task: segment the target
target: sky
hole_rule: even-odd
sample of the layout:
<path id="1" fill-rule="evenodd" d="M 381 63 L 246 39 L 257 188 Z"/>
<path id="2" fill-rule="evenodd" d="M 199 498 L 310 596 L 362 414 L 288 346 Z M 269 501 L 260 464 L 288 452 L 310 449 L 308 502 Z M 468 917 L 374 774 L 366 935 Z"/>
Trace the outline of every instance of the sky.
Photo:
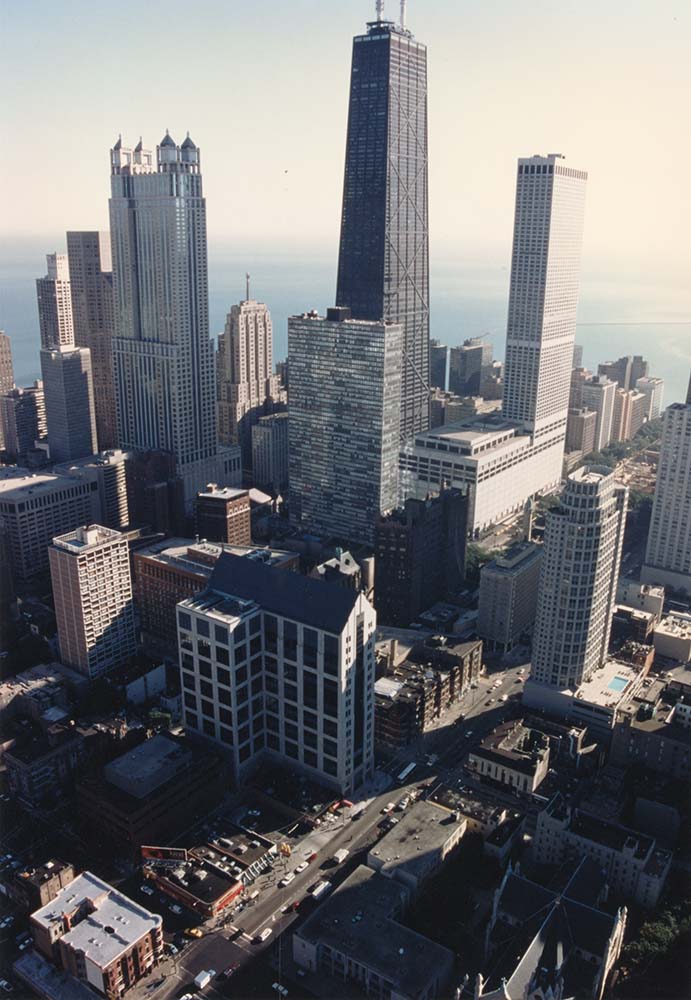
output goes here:
<path id="1" fill-rule="evenodd" d="M 0 5 L 1 124 L 6 148 L 0 162 L 3 195 L 2 230 L 5 252 L 23 239 L 46 238 L 46 250 L 59 247 L 65 229 L 107 228 L 108 152 L 119 133 L 133 145 L 141 134 L 152 149 L 168 128 L 179 143 L 188 129 L 201 150 L 211 247 L 263 246 L 283 253 L 299 247 L 337 247 L 352 39 L 374 15 L 374 0 L 135 0 L 107 4 L 84 0 L 5 2 Z M 509 260 L 517 156 L 561 151 L 572 165 L 589 171 L 584 254 L 584 269 L 614 277 L 623 275 L 677 296 L 678 310 L 691 316 L 688 235 L 691 230 L 689 99 L 691 95 L 691 5 L 681 0 L 529 0 L 408 0 L 408 26 L 429 48 L 430 224 L 432 251 L 457 257 L 459 263 Z M 399 2 L 386 0 L 385 15 L 397 21 Z"/>

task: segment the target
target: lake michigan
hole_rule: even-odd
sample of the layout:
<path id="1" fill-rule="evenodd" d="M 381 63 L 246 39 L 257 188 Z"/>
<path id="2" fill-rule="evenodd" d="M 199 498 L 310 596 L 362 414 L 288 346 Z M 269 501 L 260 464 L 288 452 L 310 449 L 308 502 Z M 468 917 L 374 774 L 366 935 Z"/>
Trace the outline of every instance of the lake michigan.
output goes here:
<path id="1" fill-rule="evenodd" d="M 691 295 L 688 288 L 664 288 L 636 280 L 610 279 L 605 275 L 583 273 L 576 340 L 584 347 L 584 365 L 596 371 L 597 363 L 627 354 L 642 354 L 650 363 L 650 373 L 665 379 L 665 404 L 684 399 L 691 369 Z M 332 252 L 296 250 L 291 252 L 248 251 L 241 253 L 216 246 L 209 246 L 210 326 L 213 335 L 221 331 L 230 305 L 245 296 L 245 270 L 251 273 L 251 296 L 270 305 L 274 327 L 274 355 L 277 360 L 285 357 L 287 346 L 287 316 L 314 308 L 321 312 L 334 303 L 336 260 Z M 431 257 L 431 336 L 451 346 L 470 336 L 486 336 L 493 342 L 496 359 L 504 355 L 509 269 Z M 12 339 L 16 382 L 25 385 L 40 375 L 38 322 L 36 309 L 35 278 L 45 273 L 45 252 L 53 249 L 50 244 L 35 245 L 33 241 L 13 247 L 6 243 L 0 257 L 0 326 Z"/>

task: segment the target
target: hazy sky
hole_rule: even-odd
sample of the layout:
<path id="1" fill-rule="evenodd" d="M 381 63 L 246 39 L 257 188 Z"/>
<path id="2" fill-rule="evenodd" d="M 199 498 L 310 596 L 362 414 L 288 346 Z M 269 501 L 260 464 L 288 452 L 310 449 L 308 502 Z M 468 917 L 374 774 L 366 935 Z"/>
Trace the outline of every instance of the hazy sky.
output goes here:
<path id="1" fill-rule="evenodd" d="M 107 227 L 108 151 L 120 131 L 125 142 L 156 146 L 167 127 L 179 143 L 188 128 L 201 150 L 211 244 L 324 245 L 336 249 L 342 179 L 351 39 L 373 15 L 375 0 L 116 0 L 113 4 L 91 0 L 1 0 L 1 23 L 3 233 L 56 238 L 67 229 Z M 691 210 L 689 105 L 691 97 L 691 6 L 684 0 L 409 0 L 408 25 L 429 48 L 431 238 L 435 249 L 469 259 L 509 259 L 516 157 L 558 150 L 590 174 L 586 220 L 586 267 L 681 289 L 688 286 Z M 387 0 L 386 15 L 398 19 L 398 2 Z"/>

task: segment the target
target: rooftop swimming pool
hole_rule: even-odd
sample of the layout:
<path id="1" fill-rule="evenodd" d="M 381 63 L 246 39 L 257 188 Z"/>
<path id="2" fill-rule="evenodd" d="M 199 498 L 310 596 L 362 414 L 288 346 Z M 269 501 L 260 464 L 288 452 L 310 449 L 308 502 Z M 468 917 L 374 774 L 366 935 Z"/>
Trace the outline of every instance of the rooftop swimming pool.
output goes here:
<path id="1" fill-rule="evenodd" d="M 617 692 L 622 692 L 628 684 L 628 680 L 626 678 L 618 676 L 614 676 L 610 681 L 608 685 L 608 689 Z"/>

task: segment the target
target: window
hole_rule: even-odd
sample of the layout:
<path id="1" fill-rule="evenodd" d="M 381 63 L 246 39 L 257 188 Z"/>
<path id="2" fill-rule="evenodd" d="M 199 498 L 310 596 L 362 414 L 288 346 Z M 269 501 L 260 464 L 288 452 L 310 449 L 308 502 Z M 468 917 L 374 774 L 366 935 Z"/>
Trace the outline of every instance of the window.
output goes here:
<path id="1" fill-rule="evenodd" d="M 230 688 L 231 682 L 231 677 L 230 670 L 226 669 L 222 667 L 217 667 L 216 670 L 217 682 L 226 686 Z"/>
<path id="2" fill-rule="evenodd" d="M 338 676 L 338 663 L 339 645 L 337 637 L 325 633 L 324 638 L 324 663 L 323 665 L 324 673 L 334 676 Z"/>
<path id="3" fill-rule="evenodd" d="M 180 627 L 189 631 L 191 631 L 191 619 L 190 615 L 184 612 L 180 611 L 178 613 L 178 622 Z"/>
<path id="4" fill-rule="evenodd" d="M 206 620 L 202 619 L 196 619 L 196 629 L 197 635 L 208 637 L 210 636 L 209 624 Z"/>
<path id="5" fill-rule="evenodd" d="M 224 645 L 228 645 L 229 640 L 228 631 L 223 627 L 215 624 L 214 631 L 215 641 Z"/>
<path id="6" fill-rule="evenodd" d="M 213 721 L 209 721 L 208 719 L 203 719 L 203 730 L 204 734 L 210 737 L 215 738 L 215 725 Z"/>
<path id="7" fill-rule="evenodd" d="M 230 661 L 229 655 L 229 651 L 226 647 L 218 646 L 216 648 L 216 660 L 223 664 L 228 665 Z"/>
<path id="8" fill-rule="evenodd" d="M 205 639 L 197 639 L 197 649 L 198 655 L 207 659 L 210 659 L 211 655 L 211 647 L 209 642 Z"/>

